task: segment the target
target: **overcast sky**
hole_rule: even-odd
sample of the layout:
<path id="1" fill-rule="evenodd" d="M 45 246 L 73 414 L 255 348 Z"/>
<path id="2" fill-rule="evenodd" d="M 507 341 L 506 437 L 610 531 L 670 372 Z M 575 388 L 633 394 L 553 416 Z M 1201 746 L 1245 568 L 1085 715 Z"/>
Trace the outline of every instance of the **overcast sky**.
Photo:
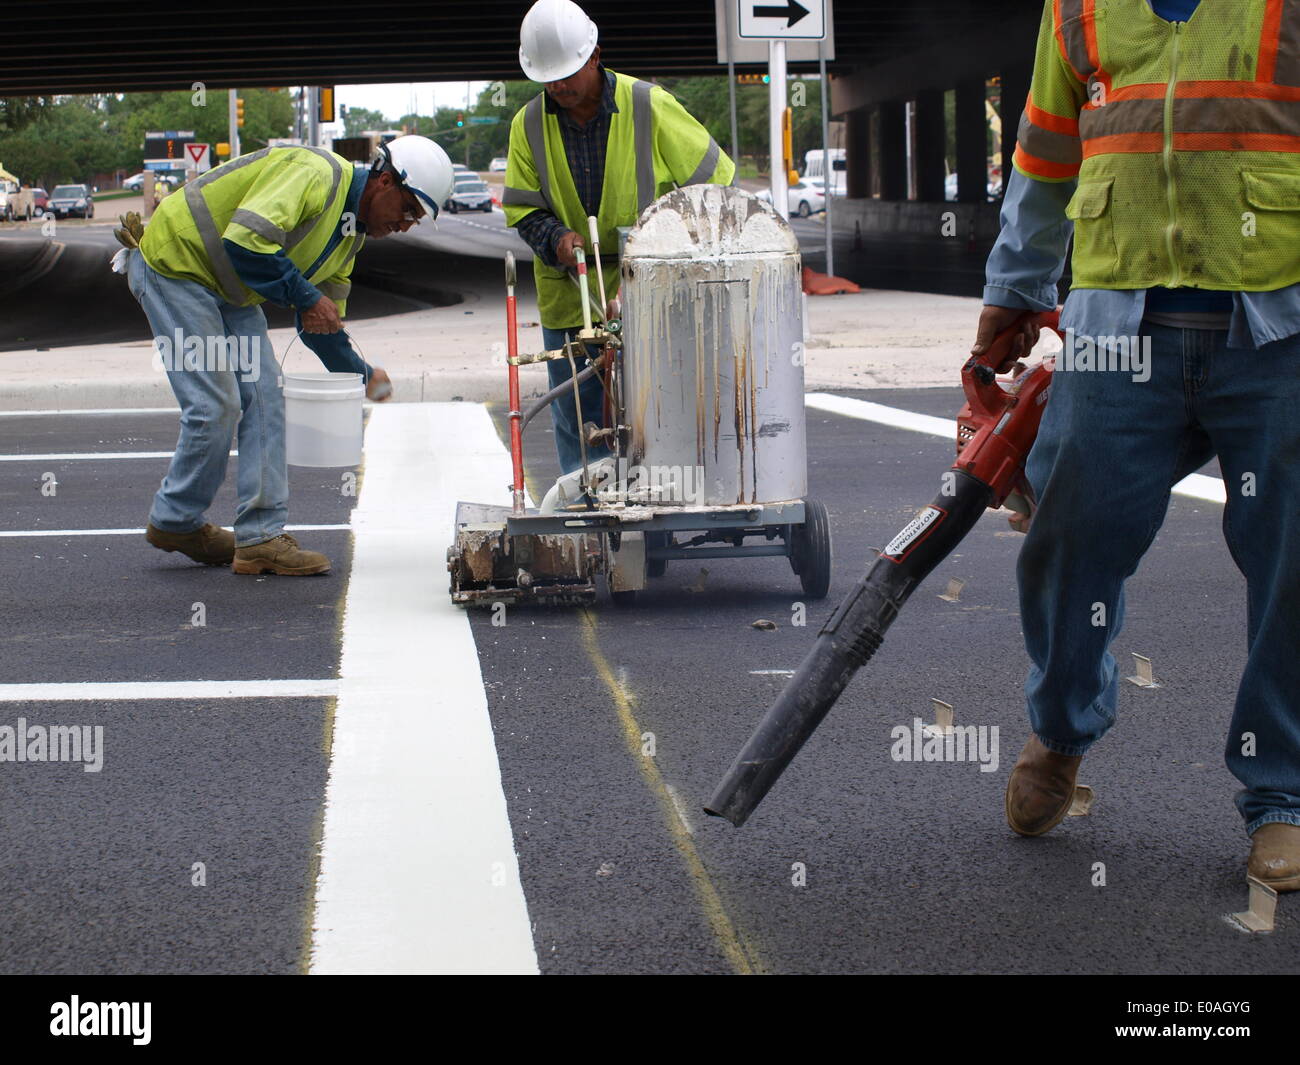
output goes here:
<path id="1" fill-rule="evenodd" d="M 336 88 L 336 103 L 379 111 L 392 121 L 408 113 L 432 115 L 438 106 L 465 107 L 467 83 L 433 83 L 358 85 L 341 85 Z M 471 82 L 469 96 L 471 105 L 488 82 Z"/>

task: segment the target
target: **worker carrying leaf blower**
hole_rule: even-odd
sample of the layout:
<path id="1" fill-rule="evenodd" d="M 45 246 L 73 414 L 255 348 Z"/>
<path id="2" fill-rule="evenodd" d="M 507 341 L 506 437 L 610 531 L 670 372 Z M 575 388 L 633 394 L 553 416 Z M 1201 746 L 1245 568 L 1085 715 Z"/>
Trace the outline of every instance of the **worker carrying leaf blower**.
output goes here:
<path id="1" fill-rule="evenodd" d="M 583 248 L 589 215 L 597 218 L 600 247 L 606 250 L 605 293 L 591 301 L 601 312 L 617 294 L 621 275 L 617 267 L 618 228 L 634 225 L 648 204 L 675 187 L 692 184 L 731 184 L 736 168 L 709 133 L 664 88 L 607 69 L 601 64 L 597 25 L 572 0 L 536 0 L 521 24 L 519 62 L 526 76 L 546 89 L 516 113 L 512 122 L 503 203 L 508 225 L 516 228 L 535 253 L 534 270 L 545 349 L 560 350 L 583 325 L 575 248 Z M 550 405 L 561 471 L 567 474 L 583 465 L 575 404 L 561 400 Z M 602 425 L 603 387 L 597 374 L 580 384 L 582 422 Z M 572 378 L 573 368 L 564 359 L 547 361 L 551 390 Z M 587 449 L 588 460 L 610 454 L 607 445 Z M 574 362 L 580 372 L 589 358 Z"/>
<path id="2" fill-rule="evenodd" d="M 1278 891 L 1300 890 L 1300 407 L 1300 132 L 1291 115 L 1300 86 L 1300 1 L 1251 0 L 1231 5 L 1210 0 L 1045 0 L 1031 91 L 1021 123 L 975 345 L 963 375 L 969 397 L 1033 346 L 1054 297 L 1073 230 L 1072 289 L 1059 320 L 1064 341 L 1022 484 L 1035 500 L 1018 566 L 1022 620 L 1031 667 L 1024 687 L 1031 734 L 1008 782 L 1004 809 L 1011 829 L 1028 837 L 1049 832 L 1068 814 L 1081 759 L 1115 721 L 1119 673 L 1109 649 L 1123 622 L 1124 588 L 1163 522 L 1173 484 L 1217 454 L 1226 486 L 1225 537 L 1248 588 L 1247 659 L 1228 733 L 1226 765 L 1243 785 L 1236 802 L 1252 844 L 1246 871 Z M 1029 423 L 1024 401 L 988 393 L 960 418 L 977 434 L 961 443 L 951 486 L 899 534 L 822 630 L 816 644 L 705 808 L 742 824 L 875 647 L 913 589 L 965 534 L 973 498 L 998 503 L 1007 464 L 1017 462 Z M 1000 401 L 1018 438 L 1000 442 L 989 418 Z"/>

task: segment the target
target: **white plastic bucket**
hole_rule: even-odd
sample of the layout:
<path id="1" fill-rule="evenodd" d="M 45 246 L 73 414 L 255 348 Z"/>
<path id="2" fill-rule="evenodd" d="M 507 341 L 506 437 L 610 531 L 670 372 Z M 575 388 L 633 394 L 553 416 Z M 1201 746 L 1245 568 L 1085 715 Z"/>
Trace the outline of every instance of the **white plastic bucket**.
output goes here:
<path id="1" fill-rule="evenodd" d="M 284 371 L 284 389 L 287 461 L 291 465 L 309 467 L 345 467 L 359 465 L 362 460 L 363 421 L 362 402 L 366 391 L 362 375 L 357 373 L 301 372 Z"/>

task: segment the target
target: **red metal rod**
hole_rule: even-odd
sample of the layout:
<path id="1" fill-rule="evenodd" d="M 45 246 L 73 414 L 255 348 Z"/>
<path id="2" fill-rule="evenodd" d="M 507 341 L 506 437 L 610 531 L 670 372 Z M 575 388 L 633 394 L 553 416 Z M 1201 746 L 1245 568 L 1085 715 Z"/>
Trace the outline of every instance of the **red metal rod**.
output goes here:
<path id="1" fill-rule="evenodd" d="M 512 507 L 514 513 L 523 514 L 525 510 L 521 422 L 522 418 L 518 367 L 512 360 L 508 364 L 511 449 L 513 470 Z M 518 354 L 517 318 L 515 291 L 516 271 L 513 253 L 507 253 L 506 267 L 507 291 L 506 309 L 507 321 L 507 346 L 509 359 L 514 360 Z"/>

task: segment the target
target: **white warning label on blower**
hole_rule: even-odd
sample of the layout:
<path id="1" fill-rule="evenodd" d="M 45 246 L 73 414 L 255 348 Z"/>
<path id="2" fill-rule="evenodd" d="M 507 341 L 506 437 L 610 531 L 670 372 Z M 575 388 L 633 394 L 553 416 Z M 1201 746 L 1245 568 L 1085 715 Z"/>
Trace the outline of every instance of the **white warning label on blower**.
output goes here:
<path id="1" fill-rule="evenodd" d="M 928 530 L 946 513 L 932 504 L 925 508 L 905 526 L 885 548 L 880 554 L 895 561 L 901 561 L 908 551 L 925 536 Z"/>

